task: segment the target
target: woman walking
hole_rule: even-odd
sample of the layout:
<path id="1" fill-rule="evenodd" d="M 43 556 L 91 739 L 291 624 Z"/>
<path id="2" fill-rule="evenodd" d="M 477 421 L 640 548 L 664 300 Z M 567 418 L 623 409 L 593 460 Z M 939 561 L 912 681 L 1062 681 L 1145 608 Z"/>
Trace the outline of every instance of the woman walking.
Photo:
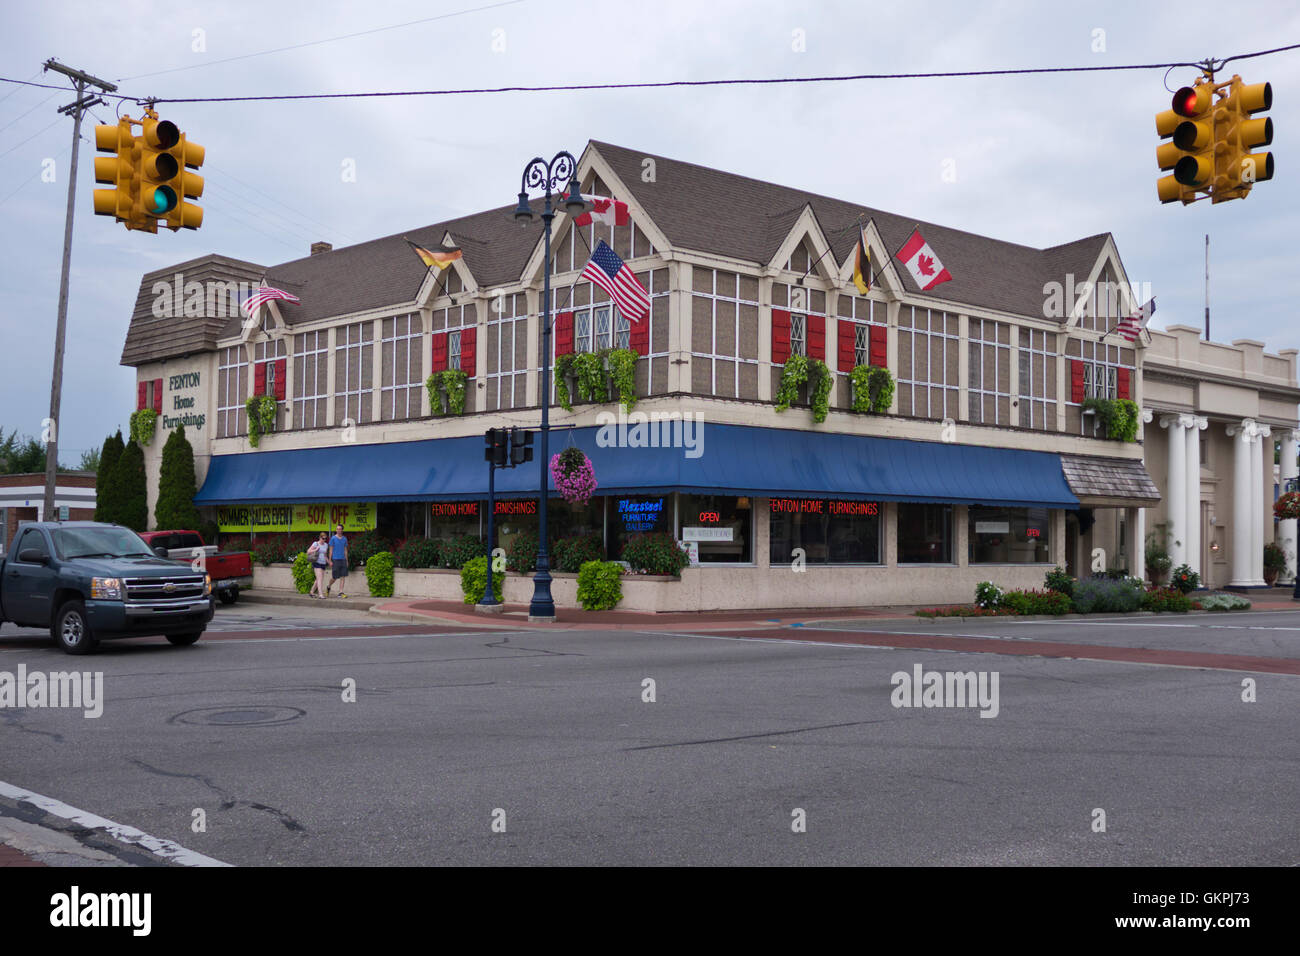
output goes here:
<path id="1" fill-rule="evenodd" d="M 329 565 L 329 548 L 327 532 L 321 531 L 318 539 L 311 544 L 307 553 L 312 563 L 315 581 L 308 596 L 326 599 L 324 575 Z"/>

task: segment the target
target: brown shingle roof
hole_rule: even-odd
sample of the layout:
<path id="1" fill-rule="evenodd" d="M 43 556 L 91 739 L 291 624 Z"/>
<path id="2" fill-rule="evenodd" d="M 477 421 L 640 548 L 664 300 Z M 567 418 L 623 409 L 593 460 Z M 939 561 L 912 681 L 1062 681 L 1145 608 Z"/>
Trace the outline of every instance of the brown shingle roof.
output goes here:
<path id="1" fill-rule="evenodd" d="M 928 294 L 940 299 L 1031 316 L 1043 315 L 1045 282 L 1063 282 L 1065 273 L 1073 272 L 1081 283 L 1094 265 L 1108 235 L 1103 234 L 1043 250 L 985 237 L 849 202 L 606 143 L 592 143 L 675 247 L 728 256 L 763 264 L 769 262 L 787 233 L 770 227 L 771 221 L 794 221 L 805 204 L 810 204 L 833 249 L 837 265 L 848 256 L 856 239 L 855 228 L 860 213 L 873 220 L 891 251 L 899 249 L 917 225 L 954 278 Z M 655 160 L 654 182 L 644 182 L 641 173 L 646 158 Z M 896 267 L 908 291 L 920 291 L 904 268 Z"/>
<path id="2" fill-rule="evenodd" d="M 1072 492 L 1085 504 L 1095 503 L 1100 499 L 1122 499 L 1133 502 L 1158 502 L 1161 498 L 1160 492 L 1148 473 L 1142 461 L 1134 459 L 1117 459 L 1061 454 L 1062 471 Z"/>
<path id="3" fill-rule="evenodd" d="M 655 182 L 643 182 L 641 172 L 646 153 L 595 141 L 590 145 L 603 156 L 674 247 L 727 256 L 759 264 L 768 263 L 807 204 L 831 243 L 837 265 L 847 257 L 855 241 L 859 214 L 872 218 L 891 250 L 898 249 L 918 224 L 954 278 L 929 294 L 949 302 L 1032 316 L 1043 314 L 1043 285 L 1073 272 L 1080 281 L 1091 270 L 1108 236 L 1104 234 L 1041 250 L 912 219 L 848 202 L 655 155 Z M 276 303 L 288 325 L 409 303 L 416 296 L 427 270 L 406 244 L 405 238 L 433 249 L 448 232 L 464 251 L 464 263 L 483 288 L 516 282 L 539 239 L 538 229 L 520 229 L 506 206 L 268 267 L 213 254 L 144 276 L 120 362 L 132 365 L 214 348 L 217 339 L 238 331 L 239 316 L 213 315 L 182 324 L 152 316 L 152 282 L 182 270 L 188 278 L 245 281 L 255 285 L 265 276 L 268 284 L 299 295 L 300 304 Z M 896 269 L 908 290 L 918 291 L 905 269 Z"/>

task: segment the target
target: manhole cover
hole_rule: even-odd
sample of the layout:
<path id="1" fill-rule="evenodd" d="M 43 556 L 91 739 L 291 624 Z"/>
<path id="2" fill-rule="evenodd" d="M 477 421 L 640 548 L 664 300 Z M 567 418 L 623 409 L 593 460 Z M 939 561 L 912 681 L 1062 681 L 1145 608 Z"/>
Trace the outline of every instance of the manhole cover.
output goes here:
<path id="1" fill-rule="evenodd" d="M 233 707 L 228 706 L 187 711 L 169 718 L 169 723 L 216 726 L 266 726 L 286 723 L 297 719 L 305 715 L 305 711 L 297 708 L 284 706 L 255 706 Z"/>

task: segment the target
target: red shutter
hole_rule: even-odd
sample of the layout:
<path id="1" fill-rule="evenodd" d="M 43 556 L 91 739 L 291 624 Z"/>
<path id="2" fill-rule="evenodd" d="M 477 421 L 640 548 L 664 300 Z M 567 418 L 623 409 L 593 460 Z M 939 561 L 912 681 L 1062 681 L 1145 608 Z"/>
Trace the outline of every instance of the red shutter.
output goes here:
<path id="1" fill-rule="evenodd" d="M 881 368 L 887 368 L 887 329 L 882 326 L 869 326 L 869 364 Z"/>
<path id="2" fill-rule="evenodd" d="M 1121 367 L 1117 371 L 1117 382 L 1118 398 L 1123 399 L 1131 399 L 1131 369 Z"/>
<path id="3" fill-rule="evenodd" d="M 476 373 L 476 326 L 462 330 L 461 337 L 461 349 L 460 370 L 466 373 L 468 377 L 473 378 Z"/>
<path id="4" fill-rule="evenodd" d="M 448 336 L 446 332 L 440 332 L 432 334 L 432 366 L 431 371 L 436 372 L 447 370 L 448 358 Z"/>
<path id="5" fill-rule="evenodd" d="M 155 412 L 161 413 L 163 409 L 163 380 L 160 378 L 153 380 L 153 408 Z"/>
<path id="6" fill-rule="evenodd" d="M 629 347 L 639 355 L 649 355 L 649 316 L 639 322 L 631 324 L 629 331 Z"/>
<path id="7" fill-rule="evenodd" d="M 260 396 L 265 394 L 266 386 L 266 362 L 259 362 L 254 364 L 254 396 Z"/>
<path id="8" fill-rule="evenodd" d="M 848 373 L 855 365 L 856 352 L 855 347 L 855 334 L 856 324 L 847 318 L 839 318 L 837 322 L 838 332 L 838 371 Z"/>
<path id="9" fill-rule="evenodd" d="M 1071 360 L 1071 402 L 1078 404 L 1083 403 L 1085 396 L 1084 369 L 1084 363 L 1080 360 Z"/>
<path id="10" fill-rule="evenodd" d="M 807 315 L 807 346 L 808 357 L 825 360 L 825 326 L 826 320 L 825 316 Z"/>
<path id="11" fill-rule="evenodd" d="M 772 356 L 771 360 L 773 364 L 785 364 L 789 358 L 791 349 L 790 342 L 791 329 L 790 314 L 787 310 L 773 308 L 771 312 L 772 320 Z"/>
<path id="12" fill-rule="evenodd" d="M 276 400 L 285 400 L 287 392 L 287 359 L 279 359 L 275 361 L 275 380 L 274 387 Z"/>
<path id="13" fill-rule="evenodd" d="M 555 355 L 569 354 L 574 351 L 574 325 L 572 312 L 560 312 L 555 315 L 554 327 L 555 349 Z"/>
<path id="14" fill-rule="evenodd" d="M 145 381 L 138 382 L 137 397 L 137 410 L 142 410 L 146 407 L 147 399 L 147 389 L 148 383 Z"/>

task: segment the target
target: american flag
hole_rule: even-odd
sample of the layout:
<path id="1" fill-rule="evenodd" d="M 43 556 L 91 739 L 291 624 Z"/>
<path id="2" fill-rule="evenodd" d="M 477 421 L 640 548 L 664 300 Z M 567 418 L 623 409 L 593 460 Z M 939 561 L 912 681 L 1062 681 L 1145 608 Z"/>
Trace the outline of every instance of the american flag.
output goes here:
<path id="1" fill-rule="evenodd" d="M 300 298 L 282 290 L 264 286 L 255 291 L 241 303 L 241 308 L 250 318 L 264 302 L 271 300 L 282 300 L 292 303 L 300 303 Z"/>
<path id="2" fill-rule="evenodd" d="M 1141 330 L 1147 327 L 1148 322 L 1155 311 L 1155 302 L 1154 297 L 1141 307 L 1141 310 L 1136 314 L 1123 317 L 1119 320 L 1117 327 L 1119 334 L 1131 342 L 1136 341 Z"/>
<path id="3" fill-rule="evenodd" d="M 580 277 L 598 285 L 608 293 L 617 305 L 622 315 L 633 324 L 641 322 L 648 314 L 650 307 L 649 295 L 620 257 L 615 254 L 605 241 L 601 240 L 598 244 Z"/>

